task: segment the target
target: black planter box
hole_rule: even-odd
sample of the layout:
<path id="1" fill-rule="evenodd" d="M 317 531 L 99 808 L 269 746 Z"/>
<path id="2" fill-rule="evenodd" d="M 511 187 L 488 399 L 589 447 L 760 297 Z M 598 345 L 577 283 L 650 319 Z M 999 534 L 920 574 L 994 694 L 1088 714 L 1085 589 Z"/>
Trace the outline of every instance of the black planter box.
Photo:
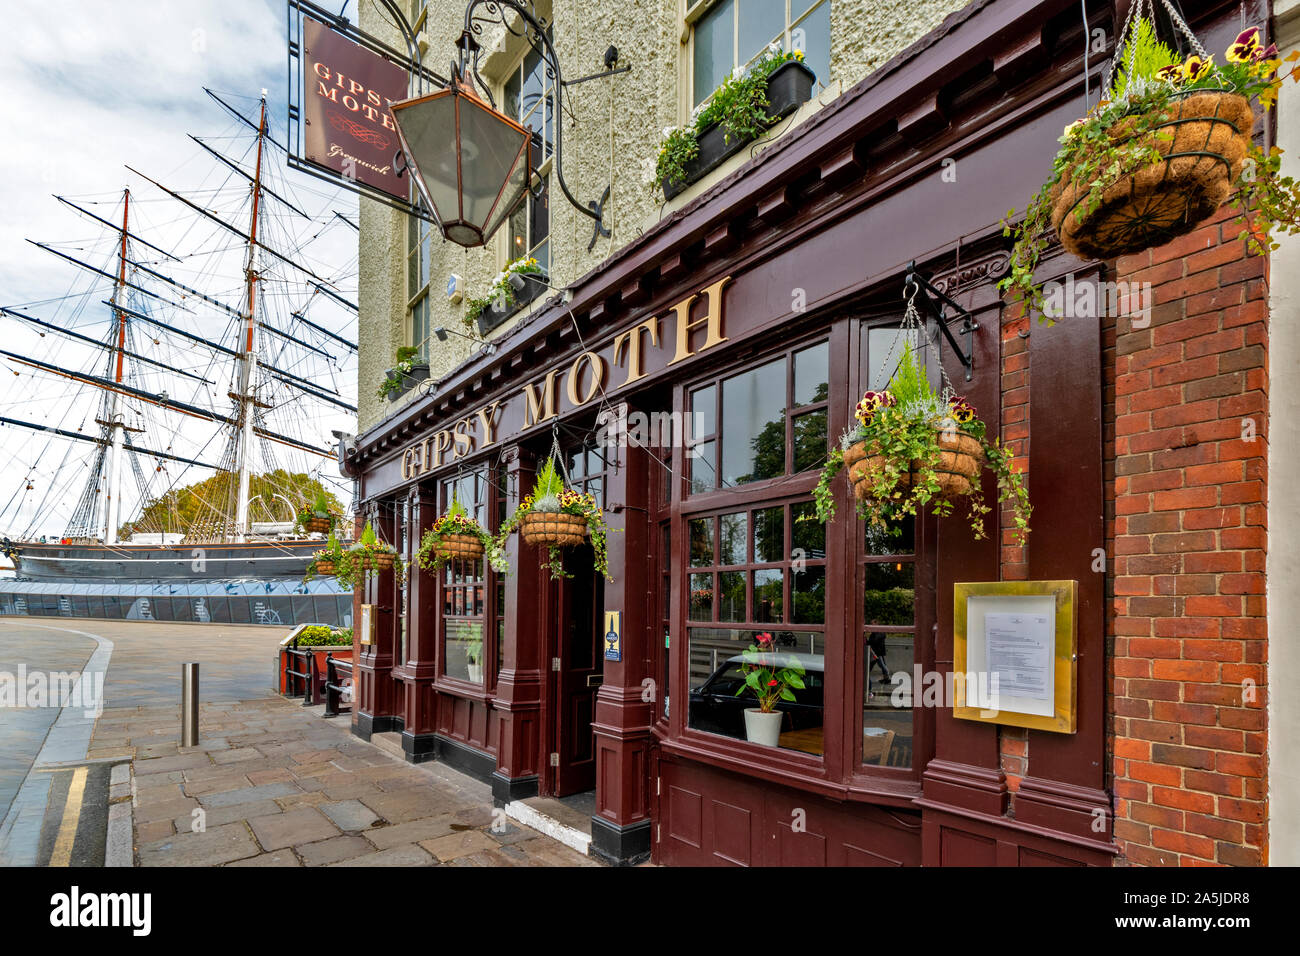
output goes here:
<path id="1" fill-rule="evenodd" d="M 393 402 L 409 391 L 421 382 L 429 379 L 429 367 L 427 363 L 414 364 L 411 371 L 403 375 L 403 381 L 401 387 L 395 391 L 388 391 L 387 396 L 388 401 Z M 391 377 L 397 369 L 389 369 L 386 377 Z"/>
<path id="2" fill-rule="evenodd" d="M 512 283 L 515 302 L 498 310 L 495 301 L 479 314 L 477 322 L 480 335 L 485 336 L 491 331 L 498 327 L 544 293 L 549 287 L 547 276 L 524 273 L 510 277 L 521 281 Z"/>
<path id="3" fill-rule="evenodd" d="M 719 124 L 714 124 L 702 132 L 698 138 L 699 154 L 685 165 L 685 180 L 665 182 L 663 188 L 665 199 L 671 199 L 693 183 L 702 178 L 745 147 L 751 141 L 734 137 L 727 143 L 725 132 Z M 768 104 L 766 112 L 771 124 L 793 113 L 811 97 L 815 75 L 803 64 L 793 60 L 782 65 L 769 76 L 767 92 Z"/>

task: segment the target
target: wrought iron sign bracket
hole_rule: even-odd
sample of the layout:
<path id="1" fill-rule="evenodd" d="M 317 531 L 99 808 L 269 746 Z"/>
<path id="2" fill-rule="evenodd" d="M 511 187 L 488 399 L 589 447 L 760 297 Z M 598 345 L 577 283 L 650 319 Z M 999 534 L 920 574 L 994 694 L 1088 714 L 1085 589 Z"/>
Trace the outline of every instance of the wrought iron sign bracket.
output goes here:
<path id="1" fill-rule="evenodd" d="M 611 190 L 607 186 L 600 200 L 583 204 L 574 197 L 564 178 L 562 141 L 563 113 L 559 92 L 573 85 L 630 71 L 631 67 L 612 68 L 617 61 L 618 51 L 612 46 L 605 54 L 606 71 L 567 81 L 563 78 L 559 60 L 547 31 L 550 25 L 538 16 L 531 0 L 469 0 L 466 9 L 463 33 L 459 42 L 459 62 L 454 64 L 453 75 L 469 79 L 481 89 L 495 109 L 495 102 L 490 89 L 479 76 L 478 65 L 480 46 L 478 39 L 485 27 L 500 25 L 510 34 L 525 39 L 542 59 L 548 75 L 555 80 L 557 107 L 554 131 L 554 170 L 563 194 L 573 207 L 594 220 L 593 235 L 588 247 L 589 252 L 600 237 L 612 235 L 603 221 L 603 209 Z M 508 13 L 514 13 L 523 24 L 519 27 L 509 21 Z"/>
<path id="2" fill-rule="evenodd" d="M 973 333 L 980 328 L 970 312 L 932 285 L 928 279 L 917 271 L 915 261 L 909 263 L 905 277 L 904 296 L 909 297 L 916 293 L 928 313 L 935 318 L 938 326 L 965 370 L 965 380 L 970 381 L 973 375 L 974 359 Z M 966 350 L 958 342 L 949 326 L 948 308 L 952 308 L 963 321 L 959 331 L 961 335 L 970 336 Z"/>

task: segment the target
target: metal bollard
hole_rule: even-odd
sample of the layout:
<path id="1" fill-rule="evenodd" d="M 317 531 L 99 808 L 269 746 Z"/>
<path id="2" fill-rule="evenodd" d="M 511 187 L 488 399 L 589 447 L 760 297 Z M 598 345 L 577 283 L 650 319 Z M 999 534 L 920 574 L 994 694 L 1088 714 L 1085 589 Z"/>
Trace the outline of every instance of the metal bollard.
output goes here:
<path id="1" fill-rule="evenodd" d="M 182 664 L 182 684 L 181 747 L 193 747 L 197 745 L 199 733 L 199 665 L 196 661 Z"/>

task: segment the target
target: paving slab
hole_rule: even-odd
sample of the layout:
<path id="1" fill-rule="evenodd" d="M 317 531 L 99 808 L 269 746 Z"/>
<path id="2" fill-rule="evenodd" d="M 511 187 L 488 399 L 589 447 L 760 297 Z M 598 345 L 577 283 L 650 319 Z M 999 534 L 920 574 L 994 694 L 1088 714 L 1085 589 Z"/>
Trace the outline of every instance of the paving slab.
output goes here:
<path id="1" fill-rule="evenodd" d="M 248 823 L 262 848 L 266 850 L 282 849 L 299 844 L 315 842 L 339 835 L 339 830 L 324 816 L 313 807 L 305 807 L 250 819 Z"/>

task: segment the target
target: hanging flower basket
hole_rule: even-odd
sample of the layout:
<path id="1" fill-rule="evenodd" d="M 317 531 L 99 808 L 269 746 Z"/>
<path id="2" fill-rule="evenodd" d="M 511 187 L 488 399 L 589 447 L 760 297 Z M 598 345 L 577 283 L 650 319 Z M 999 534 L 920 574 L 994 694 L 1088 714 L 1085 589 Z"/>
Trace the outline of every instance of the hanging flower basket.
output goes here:
<path id="1" fill-rule="evenodd" d="M 294 528 L 306 534 L 318 533 L 329 535 L 334 529 L 338 519 L 332 508 L 336 503 L 331 502 L 330 498 L 322 489 L 317 491 L 310 503 L 299 509 L 295 516 Z"/>
<path id="2" fill-rule="evenodd" d="M 1247 239 L 1250 252 L 1262 254 L 1277 246 L 1270 237 L 1275 228 L 1290 234 L 1300 231 L 1300 184 L 1280 174 L 1280 150 L 1263 151 L 1250 140 L 1258 113 L 1272 107 L 1284 78 L 1298 79 L 1294 69 L 1280 76 L 1276 46 L 1264 47 L 1258 27 L 1243 31 L 1227 49 L 1222 64 L 1206 53 L 1169 0 L 1160 0 L 1176 29 L 1186 37 L 1196 53 L 1184 60 L 1155 35 L 1153 0 L 1136 0 L 1119 37 L 1120 50 L 1103 85 L 1103 98 L 1063 133 L 1050 177 L 1028 204 L 1025 217 L 1018 225 L 1004 224 L 1004 233 L 1015 238 L 1008 275 L 999 284 L 1050 322 L 1064 315 L 1064 304 L 1049 306 L 1034 275 L 1048 247 L 1049 231 L 1055 232 L 1065 250 L 1083 259 L 1109 259 L 1159 246 L 1196 229 L 1231 199 L 1239 207 L 1240 239 Z"/>
<path id="3" fill-rule="evenodd" d="M 522 518 L 520 529 L 521 535 L 528 544 L 536 546 L 557 547 L 571 547 L 581 545 L 587 537 L 587 522 L 584 517 L 563 513 L 550 513 L 532 512 Z"/>
<path id="4" fill-rule="evenodd" d="M 333 529 L 334 523 L 333 517 L 328 515 L 322 516 L 314 514 L 310 517 L 305 519 L 302 523 L 302 527 L 306 533 L 316 533 L 327 534 Z"/>
<path id="5" fill-rule="evenodd" d="M 392 547 L 380 541 L 368 521 L 357 543 L 350 548 L 339 552 L 334 558 L 336 578 L 341 587 L 356 587 L 368 574 L 392 570 L 399 574 L 405 574 L 405 564 Z"/>
<path id="6" fill-rule="evenodd" d="M 423 535 L 417 555 L 417 562 L 428 571 L 436 573 L 448 562 L 454 560 L 477 561 L 486 554 L 493 569 L 499 572 L 507 572 L 508 564 L 504 552 L 495 539 L 472 518 L 454 497 L 448 512 L 439 518 Z"/>
<path id="7" fill-rule="evenodd" d="M 968 495 L 985 461 L 984 451 L 981 443 L 970 435 L 953 428 L 949 429 L 935 429 L 935 439 L 940 449 L 939 461 L 930 469 L 938 483 L 939 491 L 936 497 L 951 500 Z M 872 475 L 880 472 L 888 466 L 889 458 L 879 453 L 879 447 L 864 440 L 853 444 L 842 453 L 856 497 L 860 502 L 872 498 Z M 912 460 L 907 471 L 899 474 L 896 489 L 905 490 L 912 488 L 914 476 L 926 470 L 925 462 Z"/>
<path id="8" fill-rule="evenodd" d="M 986 426 L 966 400 L 952 395 L 950 387 L 937 395 L 916 360 L 909 342 L 885 392 L 868 391 L 855 409 L 856 424 L 843 434 L 840 447 L 829 456 L 813 495 L 819 519 L 829 521 L 836 511 L 832 481 L 847 466 L 858 515 L 877 525 L 896 530 L 902 518 L 916 515 L 927 508 L 937 516 L 952 514 L 956 501 L 965 500 L 973 533 L 977 539 L 985 537 L 984 517 L 991 508 L 984 502 L 979 475 L 986 465 L 998 479 L 998 502 L 1012 504 L 1014 531 L 1022 543 L 1026 537 L 1031 509 L 1021 476 L 1012 469 L 1010 455 L 994 440 L 986 439 Z M 915 309 L 909 301 L 903 331 L 915 328 Z"/>
<path id="9" fill-rule="evenodd" d="M 336 536 L 331 532 L 327 540 L 326 547 L 320 551 L 316 552 L 307 567 L 304 581 L 310 581 L 312 577 L 331 577 L 336 575 L 343 550 Z"/>
<path id="10" fill-rule="evenodd" d="M 592 495 L 567 488 L 555 465 L 558 452 L 558 445 L 538 473 L 534 491 L 525 497 L 516 510 L 503 525 L 497 539 L 498 546 L 503 546 L 505 539 L 517 528 L 526 543 L 548 549 L 549 565 L 553 578 L 572 577 L 563 568 L 563 549 L 580 545 L 589 539 L 594 552 L 594 568 L 601 575 L 608 577 L 608 562 L 606 546 L 607 527 L 600 507 Z"/>
<path id="11" fill-rule="evenodd" d="M 1120 121 L 1107 132 L 1112 142 L 1121 148 L 1140 140 L 1140 148 L 1154 150 L 1161 158 L 1119 178 L 1094 195 L 1095 180 L 1078 177 L 1079 163 L 1069 166 L 1050 190 L 1051 222 L 1066 250 L 1083 259 L 1107 259 L 1159 246 L 1194 229 L 1213 214 L 1231 193 L 1249 150 L 1254 113 L 1247 98 L 1228 91 L 1192 91 L 1173 95 L 1164 111 Z M 1133 132 L 1140 126 L 1151 130 L 1138 136 Z"/>

